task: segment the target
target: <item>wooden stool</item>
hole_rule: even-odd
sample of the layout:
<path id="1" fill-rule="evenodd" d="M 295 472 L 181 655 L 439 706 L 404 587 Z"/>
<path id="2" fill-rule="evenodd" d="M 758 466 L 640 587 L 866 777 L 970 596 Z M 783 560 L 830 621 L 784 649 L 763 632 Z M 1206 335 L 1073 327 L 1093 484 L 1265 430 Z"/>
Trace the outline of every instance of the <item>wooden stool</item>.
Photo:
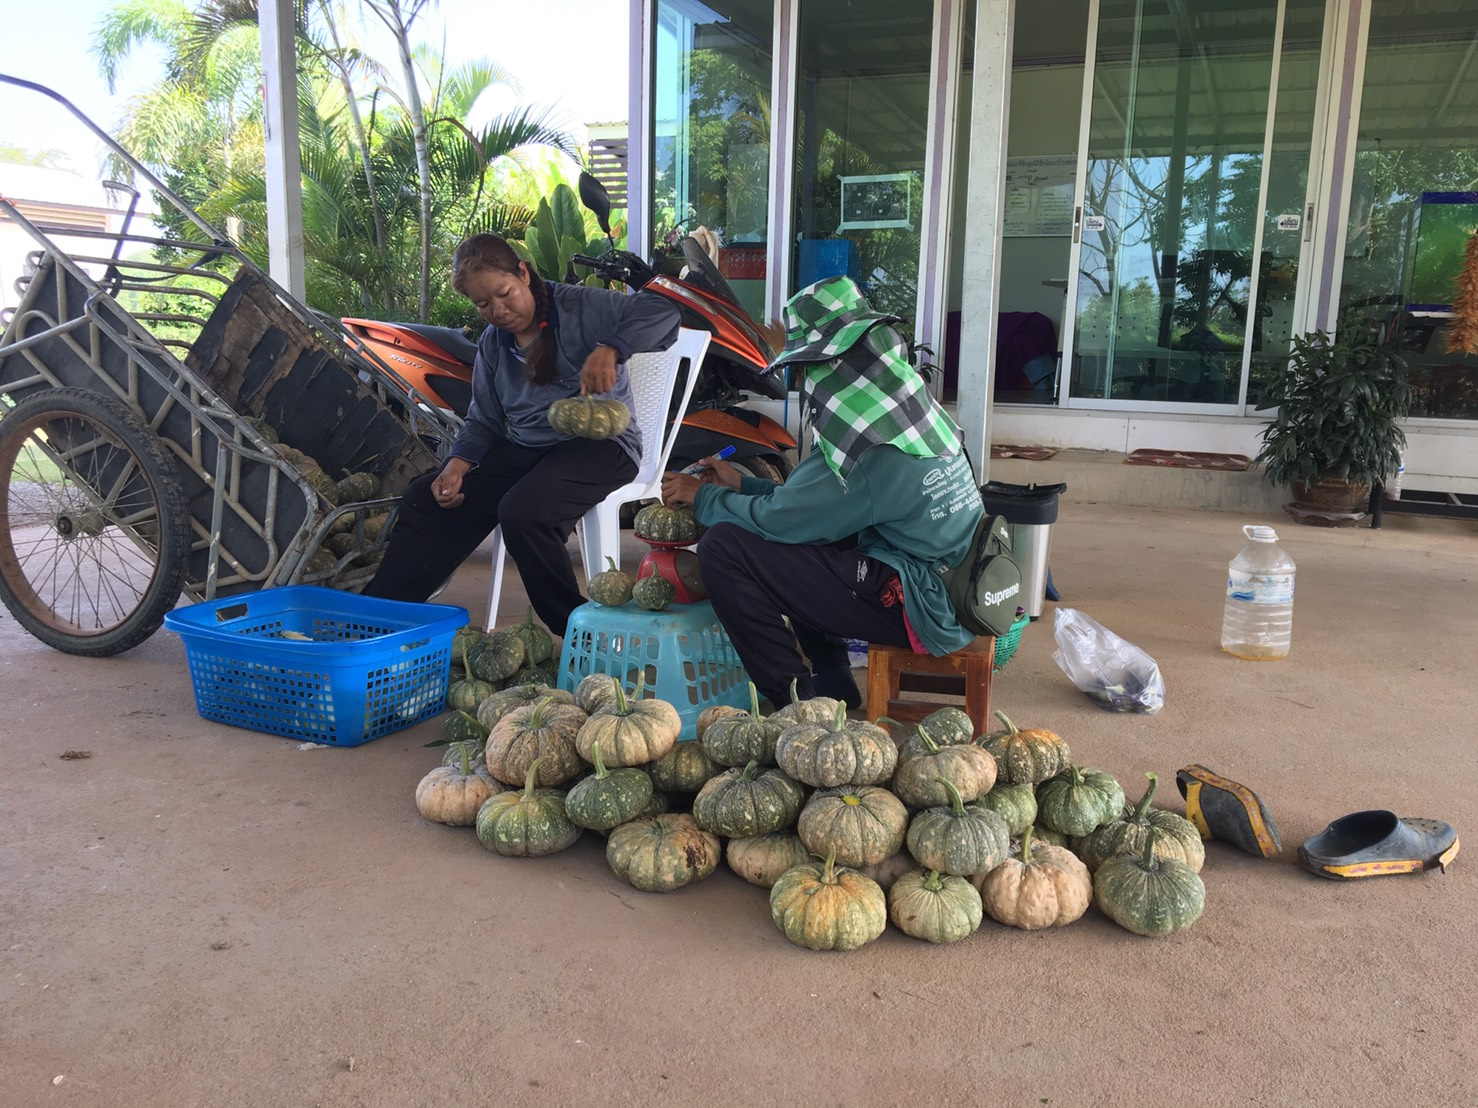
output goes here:
<path id="1" fill-rule="evenodd" d="M 917 722 L 944 703 L 899 699 L 902 690 L 950 694 L 965 697 L 964 709 L 971 719 L 977 735 L 983 735 L 989 730 L 991 686 L 995 639 L 988 636 L 977 638 L 956 653 L 940 657 L 914 653 L 911 648 L 869 643 L 866 716 L 874 721 L 883 716 L 905 722 Z"/>

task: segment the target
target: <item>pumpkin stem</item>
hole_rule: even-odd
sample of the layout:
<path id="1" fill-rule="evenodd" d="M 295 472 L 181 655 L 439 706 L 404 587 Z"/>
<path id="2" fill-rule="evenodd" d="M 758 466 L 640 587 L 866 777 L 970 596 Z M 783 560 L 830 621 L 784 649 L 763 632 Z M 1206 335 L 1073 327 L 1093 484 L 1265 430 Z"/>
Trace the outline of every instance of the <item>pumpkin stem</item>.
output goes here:
<path id="1" fill-rule="evenodd" d="M 751 702 L 751 718 L 757 721 L 762 719 L 759 709 L 759 700 L 757 688 L 752 681 L 748 683 Z"/>
<path id="2" fill-rule="evenodd" d="M 1152 771 L 1148 771 L 1145 776 L 1150 780 L 1145 792 L 1134 808 L 1130 821 L 1136 823 L 1146 823 L 1145 815 L 1150 807 L 1151 801 L 1156 791 L 1158 782 L 1157 774 Z"/>
<path id="3" fill-rule="evenodd" d="M 470 755 L 468 746 L 465 742 L 461 744 L 461 776 L 466 777 L 471 775 Z"/>
<path id="4" fill-rule="evenodd" d="M 931 869 L 928 873 L 923 883 L 923 888 L 931 892 L 940 892 L 943 886 L 940 877 L 939 871 Z"/>
<path id="5" fill-rule="evenodd" d="M 539 767 L 545 759 L 541 757 L 534 760 L 527 771 L 525 788 L 524 793 L 525 798 L 532 798 L 535 789 Z"/>
<path id="6" fill-rule="evenodd" d="M 546 707 L 554 702 L 554 696 L 548 696 L 538 701 L 534 706 L 526 722 L 529 729 L 537 729 L 545 726 L 544 714 Z"/>
<path id="7" fill-rule="evenodd" d="M 1022 836 L 1020 848 L 1020 858 L 1023 863 L 1030 863 L 1032 859 L 1032 852 L 1034 825 L 1028 824 Z"/>
<path id="8" fill-rule="evenodd" d="M 1002 710 L 997 709 L 992 712 L 1006 727 L 1012 735 L 1019 733 L 1019 730 L 1013 722 L 1006 716 Z"/>
<path id="9" fill-rule="evenodd" d="M 966 814 L 960 792 L 954 782 L 942 776 L 936 775 L 935 780 L 945 787 L 950 797 L 951 810 L 956 817 L 962 817 Z"/>
<path id="10" fill-rule="evenodd" d="M 837 704 L 833 726 L 831 728 L 833 732 L 839 732 L 843 730 L 847 721 L 846 716 L 846 706 L 844 702 L 839 700 Z"/>
<path id="11" fill-rule="evenodd" d="M 790 687 L 791 703 L 795 704 L 799 702 L 797 697 L 798 687 L 798 678 L 793 678 Z"/>
<path id="12" fill-rule="evenodd" d="M 1146 835 L 1143 855 L 1140 865 L 1142 869 L 1152 872 L 1158 870 L 1160 866 L 1160 861 L 1155 851 L 1156 842 L 1159 836 L 1159 829 L 1152 824 Z"/>
<path id="13" fill-rule="evenodd" d="M 592 747 L 592 763 L 594 767 L 596 779 L 603 780 L 608 776 L 608 772 L 604 764 L 600 755 L 599 744 L 599 740 L 594 740 L 591 745 Z"/>
<path id="14" fill-rule="evenodd" d="M 614 714 L 622 716 L 628 715 L 630 711 L 623 685 L 619 678 L 613 676 L 612 679 L 615 689 L 616 695 L 616 708 Z"/>
<path id="15" fill-rule="evenodd" d="M 934 741 L 925 728 L 922 723 L 917 725 L 916 732 L 917 736 L 922 739 L 929 753 L 938 753 L 940 749 L 938 743 Z"/>
<path id="16" fill-rule="evenodd" d="M 828 851 L 821 876 L 822 884 L 833 885 L 837 883 L 835 871 L 836 847 L 834 842 L 829 844 Z"/>
<path id="17" fill-rule="evenodd" d="M 759 767 L 759 763 L 757 759 L 751 759 L 744 768 L 740 775 L 739 780 L 746 782 L 752 781 Z"/>
<path id="18" fill-rule="evenodd" d="M 1070 764 L 1069 768 L 1071 773 L 1072 783 L 1074 787 L 1080 786 L 1084 784 L 1084 778 L 1080 767 L 1075 764 Z"/>
<path id="19" fill-rule="evenodd" d="M 618 570 L 618 566 L 613 556 L 607 555 L 607 559 L 609 570 L 613 572 Z"/>

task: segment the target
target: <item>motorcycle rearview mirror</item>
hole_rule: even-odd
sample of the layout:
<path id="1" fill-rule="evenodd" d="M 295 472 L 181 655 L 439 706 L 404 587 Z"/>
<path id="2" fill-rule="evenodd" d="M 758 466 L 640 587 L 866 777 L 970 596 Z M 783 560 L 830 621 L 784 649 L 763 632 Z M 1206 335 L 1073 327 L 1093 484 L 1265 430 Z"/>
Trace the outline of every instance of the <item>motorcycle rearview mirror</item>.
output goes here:
<path id="1" fill-rule="evenodd" d="M 595 214 L 601 230 L 609 236 L 611 232 L 609 220 L 611 205 L 608 193 L 604 185 L 587 171 L 581 170 L 578 180 L 578 194 L 583 205 Z"/>

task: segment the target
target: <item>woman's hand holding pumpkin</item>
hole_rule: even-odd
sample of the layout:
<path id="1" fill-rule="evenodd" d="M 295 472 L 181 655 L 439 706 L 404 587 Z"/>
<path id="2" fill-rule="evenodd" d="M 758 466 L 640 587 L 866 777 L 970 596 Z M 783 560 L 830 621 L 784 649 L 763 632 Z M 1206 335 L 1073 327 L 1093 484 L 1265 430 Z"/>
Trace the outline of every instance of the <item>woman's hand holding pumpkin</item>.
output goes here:
<path id="1" fill-rule="evenodd" d="M 610 392 L 616 384 L 617 372 L 617 352 L 612 346 L 598 345 L 590 353 L 583 364 L 580 376 L 582 391 L 585 395 L 600 395 Z"/>

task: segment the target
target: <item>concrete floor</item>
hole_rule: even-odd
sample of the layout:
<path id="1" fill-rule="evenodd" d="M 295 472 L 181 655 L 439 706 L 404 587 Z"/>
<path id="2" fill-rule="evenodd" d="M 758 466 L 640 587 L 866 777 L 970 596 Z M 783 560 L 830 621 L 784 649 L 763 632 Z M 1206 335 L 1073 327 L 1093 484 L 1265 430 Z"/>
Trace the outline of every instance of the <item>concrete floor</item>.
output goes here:
<path id="1" fill-rule="evenodd" d="M 1460 856 L 1449 871 L 1345 883 L 1319 880 L 1296 866 L 1296 846 L 1336 817 L 1371 806 L 1478 827 L 1472 768 L 1478 701 L 1478 524 L 1403 516 L 1376 530 L 1299 527 L 1282 517 L 1092 503 L 1068 491 L 1053 536 L 1052 568 L 1062 605 L 1080 609 L 1151 653 L 1165 674 L 1167 705 L 1154 717 L 1099 711 L 1052 663 L 1051 604 L 994 683 L 994 700 L 1020 724 L 1050 727 L 1069 739 L 1077 762 L 1114 772 L 1132 795 L 1157 771 L 1163 807 L 1182 811 L 1173 772 L 1193 760 L 1256 788 L 1278 820 L 1285 851 L 1269 862 L 1209 843 L 1206 915 L 1185 933 L 1154 940 L 1129 935 L 1096 911 L 1058 932 L 1025 933 L 990 924 L 957 946 L 934 948 L 895 932 L 852 954 L 814 954 L 789 945 L 770 922 L 766 895 L 726 872 L 668 897 L 637 893 L 611 875 L 594 835 L 545 860 L 503 860 L 482 849 L 471 832 L 426 824 L 411 801 L 415 783 L 437 761 L 435 721 L 353 749 L 309 747 L 199 719 L 177 638 L 163 631 L 125 657 L 91 661 L 52 652 L 0 617 L 6 779 L 0 797 L 0 1095 L 4 1106 L 647 1104 L 1467 1105 L 1478 1101 L 1474 995 L 1478 980 L 1478 860 Z M 1281 663 L 1242 663 L 1217 651 L 1225 571 L 1246 522 L 1272 522 L 1298 564 L 1293 656 Z M 480 613 L 488 563 L 477 555 L 440 598 Z M 510 574 L 505 619 L 524 610 L 516 575 Z"/>

